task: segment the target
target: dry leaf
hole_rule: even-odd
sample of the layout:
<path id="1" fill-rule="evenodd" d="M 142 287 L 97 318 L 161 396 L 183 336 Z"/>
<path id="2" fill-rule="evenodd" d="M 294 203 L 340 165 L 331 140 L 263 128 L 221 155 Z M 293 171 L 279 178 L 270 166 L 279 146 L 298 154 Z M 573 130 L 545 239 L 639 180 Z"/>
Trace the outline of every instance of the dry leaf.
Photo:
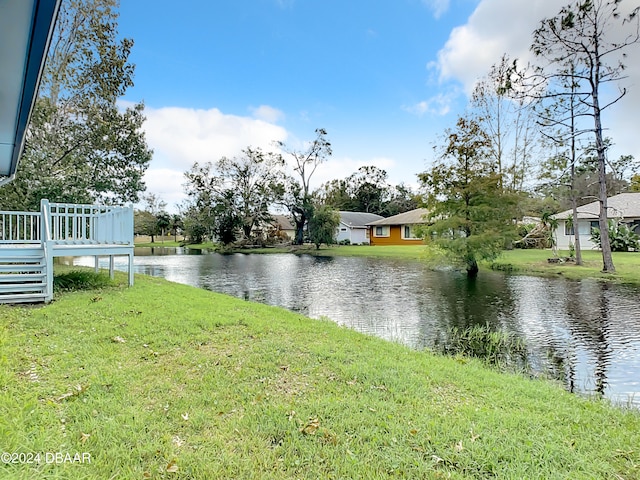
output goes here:
<path id="1" fill-rule="evenodd" d="M 310 419 L 308 423 L 303 427 L 302 427 L 300 431 L 304 434 L 310 435 L 314 435 L 316 433 L 320 426 L 319 420 L 316 418 L 312 419 Z"/>
<path id="2" fill-rule="evenodd" d="M 455 446 L 455 450 L 458 452 L 460 452 L 465 449 L 464 448 L 461 439 Z"/>
<path id="3" fill-rule="evenodd" d="M 418 430 L 416 429 L 412 429 L 408 432 L 412 435 L 415 436 L 418 432 Z"/>
<path id="4" fill-rule="evenodd" d="M 112 338 L 112 342 L 117 343 L 126 343 L 126 340 L 123 338 L 119 336 L 116 336 Z"/>
<path id="5" fill-rule="evenodd" d="M 181 415 L 182 419 L 186 421 L 189 419 L 189 415 L 186 411 L 185 413 Z"/>
<path id="6" fill-rule="evenodd" d="M 177 473 L 179 469 L 177 463 L 173 460 L 167 465 L 166 470 L 169 473 Z"/>
<path id="7" fill-rule="evenodd" d="M 177 435 L 172 438 L 172 443 L 178 447 L 181 447 L 186 443 Z"/>
<path id="8" fill-rule="evenodd" d="M 291 410 L 288 414 L 288 420 L 290 421 L 295 417 L 296 413 L 294 410 Z"/>
<path id="9" fill-rule="evenodd" d="M 81 433 L 81 439 L 80 437 L 81 444 L 83 444 L 89 439 L 90 435 L 90 434 L 85 433 Z"/>
<path id="10" fill-rule="evenodd" d="M 88 388 L 88 386 L 76 385 L 72 391 L 64 394 L 57 398 L 56 397 L 56 401 L 60 402 L 66 400 L 70 398 L 76 397 L 85 392 Z"/>

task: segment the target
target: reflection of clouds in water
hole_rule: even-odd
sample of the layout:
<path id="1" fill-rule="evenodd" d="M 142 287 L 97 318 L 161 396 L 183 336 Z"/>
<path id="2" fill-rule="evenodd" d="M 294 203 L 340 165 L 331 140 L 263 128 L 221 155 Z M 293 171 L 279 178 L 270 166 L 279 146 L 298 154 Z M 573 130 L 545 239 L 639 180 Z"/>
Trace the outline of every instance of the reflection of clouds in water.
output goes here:
<path id="1" fill-rule="evenodd" d="M 430 271 L 419 261 L 350 257 L 314 257 L 309 255 L 273 254 L 267 255 L 219 254 L 189 255 L 135 256 L 134 272 L 148 274 L 254 301 L 281 306 L 315 318 L 327 317 L 342 325 L 370 334 L 418 348 L 431 346 L 438 337 L 445 337 L 451 326 L 488 325 L 493 329 L 514 333 L 525 341 L 533 356 L 534 366 L 548 364 L 547 355 L 552 352 L 557 359 L 557 368 L 563 369 L 566 381 L 579 391 L 593 391 L 603 387 L 608 396 L 625 402 L 636 391 L 634 402 L 640 406 L 640 300 L 637 289 L 588 281 L 578 282 L 484 272 L 472 283 L 462 273 Z M 126 258 L 116 258 L 116 268 L 127 271 Z M 93 257 L 76 259 L 76 264 L 93 266 Z M 100 260 L 103 268 L 108 266 L 108 258 Z"/>

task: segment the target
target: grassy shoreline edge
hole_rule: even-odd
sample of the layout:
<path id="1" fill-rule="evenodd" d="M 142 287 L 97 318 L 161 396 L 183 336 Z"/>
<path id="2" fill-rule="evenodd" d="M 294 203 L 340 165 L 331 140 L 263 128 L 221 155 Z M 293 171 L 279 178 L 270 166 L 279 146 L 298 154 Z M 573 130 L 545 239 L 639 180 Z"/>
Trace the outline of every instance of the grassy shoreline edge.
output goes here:
<path id="1" fill-rule="evenodd" d="M 359 478 L 614 478 L 640 477 L 640 415 L 602 402 L 581 398 L 548 383 L 491 371 L 474 361 L 435 356 L 342 328 L 329 321 L 313 320 L 282 309 L 249 302 L 152 277 L 137 275 L 134 288 L 116 287 L 58 295 L 52 304 L 42 307 L 0 307 L 0 437 L 5 452 L 90 452 L 91 464 L 0 464 L 1 478 Z"/>

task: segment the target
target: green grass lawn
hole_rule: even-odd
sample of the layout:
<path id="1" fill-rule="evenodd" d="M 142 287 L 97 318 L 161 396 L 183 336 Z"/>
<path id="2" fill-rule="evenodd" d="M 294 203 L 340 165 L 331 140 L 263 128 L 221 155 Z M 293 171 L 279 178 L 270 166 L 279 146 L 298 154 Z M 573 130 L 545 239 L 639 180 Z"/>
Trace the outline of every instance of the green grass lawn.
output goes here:
<path id="1" fill-rule="evenodd" d="M 120 286 L 58 294 L 50 306 L 0 307 L 0 444 L 6 453 L 52 452 L 90 454 L 91 463 L 25 465 L 0 463 L 1 479 L 220 479 L 417 478 L 584 479 L 640 478 L 640 413 L 572 395 L 551 384 L 491 371 L 474 361 L 436 356 L 354 332 L 327 321 L 313 320 L 291 312 L 145 276 L 137 276 L 134 288 Z"/>
<path id="2" fill-rule="evenodd" d="M 613 259 L 616 269 L 616 274 L 605 274 L 601 272 L 603 264 L 601 252 L 589 250 L 582 253 L 584 266 L 577 266 L 573 263 L 551 264 L 546 260 L 552 257 L 551 250 L 513 250 L 503 252 L 503 255 L 491 264 L 486 265 L 490 268 L 517 273 L 530 273 L 563 276 L 570 279 L 595 278 L 640 285 L 640 252 L 613 252 Z M 559 257 L 568 257 L 568 252 L 560 251 Z"/>

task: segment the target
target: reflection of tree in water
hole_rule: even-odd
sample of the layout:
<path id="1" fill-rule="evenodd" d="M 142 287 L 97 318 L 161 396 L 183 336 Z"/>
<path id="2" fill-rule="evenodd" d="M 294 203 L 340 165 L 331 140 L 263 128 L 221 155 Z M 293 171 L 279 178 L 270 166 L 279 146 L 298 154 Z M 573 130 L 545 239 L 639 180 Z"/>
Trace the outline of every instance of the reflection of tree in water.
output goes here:
<path id="1" fill-rule="evenodd" d="M 612 327 L 611 322 L 610 285 L 606 283 L 584 282 L 573 282 L 567 285 L 568 294 L 566 298 L 567 327 L 569 331 L 571 342 L 579 345 L 570 344 L 562 346 L 557 343 L 550 348 L 552 355 L 553 362 L 560 373 L 564 373 L 564 379 L 569 390 L 573 392 L 577 389 L 587 390 L 586 385 L 575 385 L 579 380 L 577 348 L 581 346 L 585 347 L 593 360 L 593 366 L 594 392 L 603 395 L 607 386 L 607 375 L 608 369 L 611 364 L 612 350 L 608 337 Z"/>
<path id="2" fill-rule="evenodd" d="M 487 274 L 471 280 L 465 274 L 454 274 L 449 273 L 441 275 L 439 284 L 435 286 L 434 292 L 440 301 L 435 302 L 434 308 L 438 309 L 438 315 L 444 331 L 453 327 L 464 328 L 476 325 L 482 326 L 487 325 L 497 330 L 503 329 L 509 326 L 508 321 L 513 311 L 513 298 L 505 276 Z"/>
<path id="3" fill-rule="evenodd" d="M 504 275 L 485 274 L 475 278 L 469 278 L 465 275 L 448 273 L 441 275 L 440 281 L 434 288 L 434 296 L 439 300 L 426 307 L 431 310 L 431 315 L 436 317 L 437 324 L 436 333 L 429 331 L 421 331 L 422 338 L 431 338 L 432 347 L 437 351 L 469 354 L 482 357 L 488 353 L 493 357 L 497 350 L 501 351 L 498 361 L 508 358 L 510 363 L 509 368 L 524 368 L 527 361 L 527 352 L 523 337 L 518 330 L 513 314 L 515 302 L 512 291 Z M 484 359 L 493 362 L 497 358 L 488 357 Z M 420 328 L 430 328 L 424 322 Z M 459 347 L 464 347 L 459 353 Z"/>

